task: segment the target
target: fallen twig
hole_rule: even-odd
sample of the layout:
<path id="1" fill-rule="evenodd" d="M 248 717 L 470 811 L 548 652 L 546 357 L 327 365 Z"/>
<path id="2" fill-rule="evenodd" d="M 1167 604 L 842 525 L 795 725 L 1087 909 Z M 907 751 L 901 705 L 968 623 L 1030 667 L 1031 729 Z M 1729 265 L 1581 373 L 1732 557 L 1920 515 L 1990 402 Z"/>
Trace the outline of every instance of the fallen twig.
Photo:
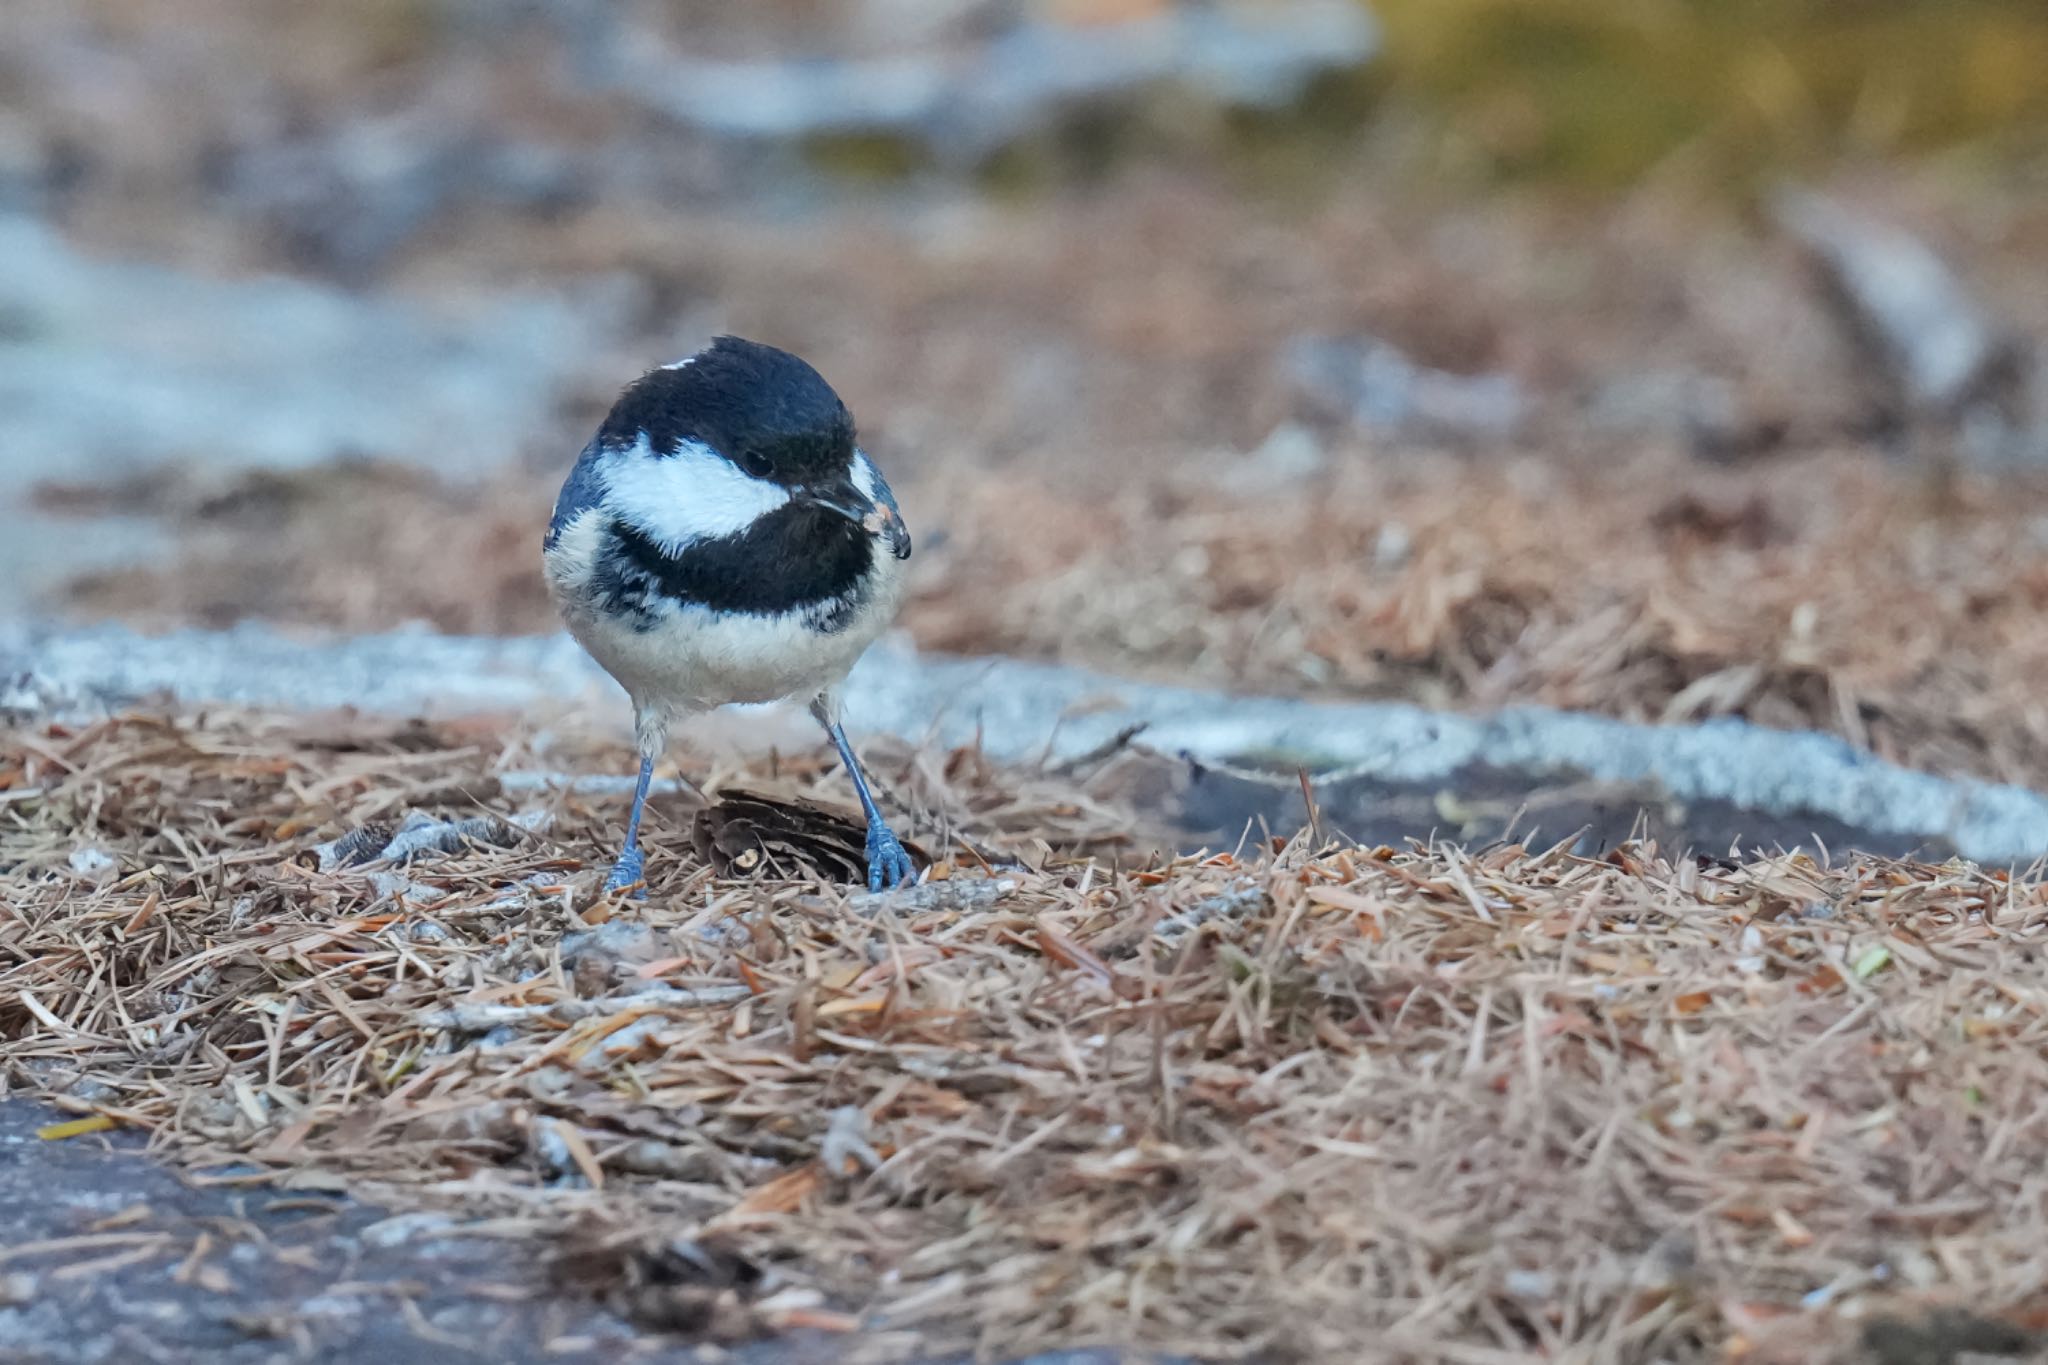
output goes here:
<path id="1" fill-rule="evenodd" d="M 593 1016 L 603 1016 L 629 1009 L 694 1009 L 734 1003 L 754 993 L 743 984 L 693 989 L 664 988 L 592 999 L 568 999 L 535 1005 L 459 1005 L 422 1014 L 417 1022 L 424 1028 L 468 1032 L 487 1032 L 498 1027 L 543 1019 L 570 1022 Z"/>

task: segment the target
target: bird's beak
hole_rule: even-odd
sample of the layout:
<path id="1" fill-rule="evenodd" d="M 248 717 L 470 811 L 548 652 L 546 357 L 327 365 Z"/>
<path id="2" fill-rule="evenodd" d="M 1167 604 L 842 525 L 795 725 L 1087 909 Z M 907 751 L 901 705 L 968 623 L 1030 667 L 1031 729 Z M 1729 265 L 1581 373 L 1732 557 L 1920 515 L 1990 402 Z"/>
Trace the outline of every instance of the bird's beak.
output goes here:
<path id="1" fill-rule="evenodd" d="M 900 516 L 889 506 L 875 502 L 864 494 L 847 478 L 810 486 L 801 494 L 805 500 L 819 507 L 836 513 L 854 522 L 870 533 L 885 538 L 895 558 L 906 559 L 912 550 L 909 533 Z"/>

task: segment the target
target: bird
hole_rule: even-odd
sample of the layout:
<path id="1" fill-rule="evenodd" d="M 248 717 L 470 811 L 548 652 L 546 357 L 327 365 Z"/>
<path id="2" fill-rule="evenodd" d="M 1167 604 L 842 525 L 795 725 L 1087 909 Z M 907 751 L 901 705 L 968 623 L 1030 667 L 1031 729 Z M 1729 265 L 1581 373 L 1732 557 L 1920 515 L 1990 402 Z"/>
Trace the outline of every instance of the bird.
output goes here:
<path id="1" fill-rule="evenodd" d="M 913 863 L 881 812 L 842 725 L 840 686 L 861 654 L 890 625 L 901 603 L 912 540 L 888 481 L 860 444 L 848 406 L 811 365 L 787 351 L 734 336 L 720 336 L 690 357 L 649 370 L 625 387 L 567 474 L 543 538 L 542 559 L 548 590 L 570 634 L 631 698 L 640 766 L 622 849 L 608 874 L 605 891 L 646 895 L 640 829 L 654 768 L 676 723 L 726 704 L 801 700 L 834 745 L 866 819 L 865 870 L 870 892 L 889 890 L 914 879 Z"/>

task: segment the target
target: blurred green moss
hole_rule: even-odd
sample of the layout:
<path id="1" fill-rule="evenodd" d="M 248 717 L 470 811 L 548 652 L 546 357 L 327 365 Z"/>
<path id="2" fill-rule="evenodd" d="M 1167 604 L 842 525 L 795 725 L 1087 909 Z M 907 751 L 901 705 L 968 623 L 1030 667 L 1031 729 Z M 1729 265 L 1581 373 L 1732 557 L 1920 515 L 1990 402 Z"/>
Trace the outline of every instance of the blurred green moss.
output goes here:
<path id="1" fill-rule="evenodd" d="M 1310 197 L 1329 187 L 1330 169 L 1379 110 L 1389 80 L 1379 64 L 1370 63 L 1356 68 L 1326 72 L 1309 82 L 1299 99 L 1287 105 L 1268 108 L 1244 107 L 1226 111 L 1221 121 L 1220 149 L 1224 163 L 1255 193 L 1286 198 Z"/>
<path id="2" fill-rule="evenodd" d="M 1320 194 L 1367 130 L 1393 121 L 1406 148 L 1417 127 L 1425 130 L 1429 174 L 1605 189 L 1625 186 L 1672 168 L 1739 199 L 1757 184 L 1843 160 L 1969 146 L 1993 172 L 2048 160 L 2048 0 L 1361 0 L 1382 20 L 1384 52 L 1359 68 L 1326 72 L 1282 107 L 1220 107 L 1168 82 L 1071 107 L 993 148 L 976 166 L 973 179 L 991 197 L 1027 200 L 1065 186 L 1093 183 L 1136 161 L 1162 158 L 1211 164 L 1233 175 L 1249 192 L 1282 199 Z M 806 165 L 840 180 L 887 185 L 932 172 L 940 163 L 915 135 L 853 133 L 812 139 L 801 148 Z M 415 32 L 440 0 L 373 0 L 395 42 Z"/>
<path id="3" fill-rule="evenodd" d="M 799 150 L 806 163 L 816 170 L 850 181 L 888 184 L 922 172 L 931 166 L 929 150 L 913 138 L 890 132 L 819 135 L 805 140 Z"/>
<path id="4" fill-rule="evenodd" d="M 1452 160 L 1478 173 L 1613 185 L 1637 179 L 1679 156 L 1711 173 L 1743 181 L 1847 154 L 1893 154 L 1983 140 L 2036 149 L 2048 138 L 2048 4 L 2040 0 L 1373 0 L 1387 30 L 1386 66 L 1395 95 L 1422 109 L 1440 131 Z"/>

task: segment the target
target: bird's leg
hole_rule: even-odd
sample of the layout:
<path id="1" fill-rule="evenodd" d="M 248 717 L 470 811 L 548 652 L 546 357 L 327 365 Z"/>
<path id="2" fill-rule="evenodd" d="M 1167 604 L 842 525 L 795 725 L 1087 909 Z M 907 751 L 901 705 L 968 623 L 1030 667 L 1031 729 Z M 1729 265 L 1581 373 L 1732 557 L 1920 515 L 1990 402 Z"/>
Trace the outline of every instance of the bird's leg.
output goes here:
<path id="1" fill-rule="evenodd" d="M 863 771 L 827 698 L 821 695 L 812 702 L 811 711 L 833 741 L 854 787 L 867 822 L 865 846 L 868 888 L 871 893 L 891 889 L 913 880 L 915 870 L 903 845 L 889 827 L 874 800 Z"/>
<path id="2" fill-rule="evenodd" d="M 644 881 L 643 857 L 638 842 L 639 830 L 654 768 L 654 757 L 643 755 L 623 848 L 605 883 L 606 892 L 613 892 Z M 643 884 L 634 894 L 635 899 L 646 899 L 646 890 Z"/>

